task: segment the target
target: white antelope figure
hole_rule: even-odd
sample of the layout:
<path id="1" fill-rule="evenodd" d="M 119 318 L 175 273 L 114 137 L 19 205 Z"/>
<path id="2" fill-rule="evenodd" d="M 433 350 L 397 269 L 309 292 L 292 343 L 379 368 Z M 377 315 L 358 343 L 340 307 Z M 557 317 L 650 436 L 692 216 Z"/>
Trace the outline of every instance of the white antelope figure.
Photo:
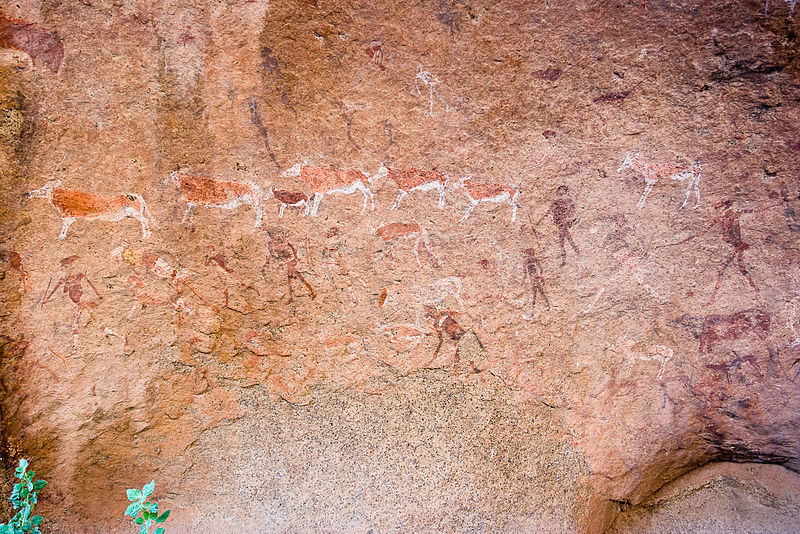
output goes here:
<path id="1" fill-rule="evenodd" d="M 645 183 L 645 187 L 636 207 L 640 209 L 644 207 L 646 199 L 654 185 L 666 176 L 676 181 L 687 181 L 687 185 L 685 197 L 680 209 L 685 207 L 693 191 L 696 197 L 695 207 L 699 206 L 700 200 L 699 184 L 701 177 L 701 164 L 696 162 L 688 166 L 679 166 L 667 164 L 655 164 L 644 161 L 639 154 L 627 153 L 624 160 L 618 169 L 618 174 L 627 168 L 631 168 L 643 176 Z"/>
<path id="2" fill-rule="evenodd" d="M 263 213 L 261 203 L 264 196 L 263 190 L 256 184 L 252 182 L 243 183 L 230 181 L 217 180 L 202 176 L 180 173 L 174 170 L 163 183 L 171 183 L 177 185 L 186 203 L 186 208 L 181 224 L 185 223 L 188 217 L 190 225 L 193 220 L 193 210 L 198 206 L 219 208 L 229 210 L 233 210 L 244 204 L 250 205 L 255 211 L 255 228 L 261 228 Z"/>
<path id="3" fill-rule="evenodd" d="M 359 190 L 364 196 L 363 213 L 366 209 L 368 199 L 370 200 L 372 209 L 374 212 L 374 198 L 372 192 L 365 184 L 369 177 L 366 173 L 360 171 L 310 167 L 305 164 L 297 163 L 290 168 L 281 173 L 281 177 L 299 177 L 310 186 L 313 194 L 310 215 L 316 216 L 322 197 L 334 193 L 351 194 Z"/>
<path id="4" fill-rule="evenodd" d="M 382 165 L 380 166 L 376 174 L 369 179 L 371 183 L 387 177 L 397 185 L 399 192 L 394 204 L 391 209 L 397 209 L 402 199 L 408 194 L 414 191 L 418 191 L 427 192 L 433 190 L 437 190 L 439 197 L 438 207 L 441 209 L 445 206 L 445 192 L 449 182 L 449 177 L 442 173 L 437 171 L 425 171 L 417 169 L 409 169 L 403 170 L 393 169 L 389 169 Z"/>
<path id="5" fill-rule="evenodd" d="M 57 211 L 62 220 L 62 229 L 57 239 L 65 239 L 71 224 L 78 219 L 97 220 L 116 222 L 128 217 L 134 218 L 141 223 L 142 239 L 150 237 L 150 221 L 152 217 L 142 196 L 135 193 L 126 193 L 109 197 L 99 195 L 83 191 L 60 188 L 61 180 L 49 182 L 39 189 L 31 191 L 23 195 L 26 198 L 46 198 Z"/>
<path id="6" fill-rule="evenodd" d="M 452 190 L 463 189 L 470 203 L 470 207 L 460 221 L 466 221 L 477 206 L 479 204 L 483 202 L 494 203 L 508 203 L 512 209 L 511 222 L 515 221 L 518 208 L 518 199 L 520 192 L 517 186 L 510 184 L 498 184 L 476 183 L 471 182 L 472 178 L 469 176 L 464 176 L 451 188 Z"/>

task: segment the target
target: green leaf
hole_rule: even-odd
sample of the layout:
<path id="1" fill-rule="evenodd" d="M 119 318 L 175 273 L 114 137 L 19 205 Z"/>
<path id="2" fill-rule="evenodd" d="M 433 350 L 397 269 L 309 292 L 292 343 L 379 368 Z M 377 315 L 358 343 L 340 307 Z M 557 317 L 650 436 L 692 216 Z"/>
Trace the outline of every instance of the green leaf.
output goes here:
<path id="1" fill-rule="evenodd" d="M 23 470 L 28 467 L 29 464 L 27 460 L 23 458 L 21 458 L 19 462 L 19 468 L 22 468 Z"/>
<path id="2" fill-rule="evenodd" d="M 144 522 L 144 518 L 142 517 L 137 517 L 134 522 L 136 523 L 134 524 L 140 525 Z"/>
<path id="3" fill-rule="evenodd" d="M 170 513 L 170 510 L 168 509 L 156 519 L 157 524 L 158 523 L 161 523 L 165 521 L 168 517 Z"/>
<path id="4" fill-rule="evenodd" d="M 125 515 L 133 517 L 137 517 L 136 516 L 141 509 L 142 508 L 140 503 L 136 502 L 134 502 L 128 506 L 125 512 Z"/>
<path id="5" fill-rule="evenodd" d="M 42 489 L 47 485 L 47 481 L 43 480 L 36 480 L 34 484 L 34 488 L 38 491 Z"/>
<path id="6" fill-rule="evenodd" d="M 43 520 L 43 517 L 39 515 L 38 515 L 31 517 L 31 521 L 32 525 L 37 526 L 41 524 Z"/>
<path id="7" fill-rule="evenodd" d="M 150 507 L 149 508 L 149 512 L 155 516 L 158 514 L 158 503 L 152 503 Z"/>
<path id="8" fill-rule="evenodd" d="M 153 479 L 152 481 L 144 486 L 142 491 L 145 496 L 149 496 L 153 493 L 155 484 Z"/>
<path id="9" fill-rule="evenodd" d="M 160 527 L 155 530 L 154 534 L 164 534 L 165 530 L 163 527 Z"/>
<path id="10" fill-rule="evenodd" d="M 128 489 L 126 493 L 127 493 L 127 498 L 131 501 L 135 501 L 141 497 L 142 495 L 141 491 L 137 489 Z"/>

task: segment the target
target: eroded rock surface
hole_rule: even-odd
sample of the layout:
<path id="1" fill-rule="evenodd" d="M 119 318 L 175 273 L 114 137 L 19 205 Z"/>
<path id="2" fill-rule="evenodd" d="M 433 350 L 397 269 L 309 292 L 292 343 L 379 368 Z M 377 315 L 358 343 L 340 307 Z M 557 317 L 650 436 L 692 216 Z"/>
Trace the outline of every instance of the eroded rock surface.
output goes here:
<path id="1" fill-rule="evenodd" d="M 50 532 L 124 532 L 125 490 L 156 478 L 163 505 L 172 507 L 169 532 L 439 532 L 602 532 L 616 517 L 680 475 L 713 461 L 760 462 L 800 470 L 800 358 L 798 104 L 796 37 L 789 2 L 734 1 L 422 2 L 139 1 L 43 2 L 3 3 L 0 21 L 0 227 L 3 462 L 25 455 L 50 483 L 40 504 Z"/>

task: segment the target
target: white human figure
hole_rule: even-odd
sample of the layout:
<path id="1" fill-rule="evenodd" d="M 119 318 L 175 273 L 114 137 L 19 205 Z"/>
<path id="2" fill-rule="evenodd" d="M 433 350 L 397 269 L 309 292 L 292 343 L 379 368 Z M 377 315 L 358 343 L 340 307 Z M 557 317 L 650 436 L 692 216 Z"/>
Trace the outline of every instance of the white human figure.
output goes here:
<path id="1" fill-rule="evenodd" d="M 445 111 L 449 113 L 449 106 L 439 93 L 436 88 L 436 86 L 440 81 L 435 76 L 428 71 L 423 70 L 422 65 L 418 65 L 416 75 L 414 81 L 414 87 L 411 93 L 417 96 L 421 96 L 421 91 L 418 83 L 421 82 L 427 86 L 429 91 L 429 109 L 428 116 L 435 116 L 433 109 L 434 97 L 438 99 L 445 107 Z"/>

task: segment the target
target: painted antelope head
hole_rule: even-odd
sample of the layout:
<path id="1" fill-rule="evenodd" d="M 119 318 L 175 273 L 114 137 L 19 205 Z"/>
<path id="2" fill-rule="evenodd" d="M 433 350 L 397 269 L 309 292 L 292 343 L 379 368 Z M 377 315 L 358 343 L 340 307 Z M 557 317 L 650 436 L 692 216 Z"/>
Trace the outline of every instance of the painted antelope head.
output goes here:
<path id="1" fill-rule="evenodd" d="M 301 176 L 301 168 L 308 165 L 308 161 L 304 161 L 303 163 L 296 163 L 291 167 L 283 171 L 280 176 L 284 178 L 295 178 Z"/>
<path id="2" fill-rule="evenodd" d="M 169 173 L 169 175 L 161 182 L 162 184 L 163 185 L 170 185 L 168 184 L 178 185 L 179 183 L 179 172 L 180 171 L 176 170 Z"/>
<path id="3" fill-rule="evenodd" d="M 462 188 L 468 181 L 472 180 L 472 175 L 464 175 L 455 180 L 451 182 L 450 178 L 448 177 L 445 187 L 446 191 L 451 192 Z"/>
<path id="4" fill-rule="evenodd" d="M 57 180 L 51 180 L 47 182 L 44 186 L 38 189 L 27 192 L 22 195 L 24 199 L 39 198 L 51 198 L 53 191 L 61 185 L 61 179 Z"/>
<path id="5" fill-rule="evenodd" d="M 368 179 L 369 184 L 372 185 L 376 183 L 380 180 L 385 179 L 389 174 L 389 170 L 382 161 L 380 166 L 375 174 L 370 176 Z"/>

